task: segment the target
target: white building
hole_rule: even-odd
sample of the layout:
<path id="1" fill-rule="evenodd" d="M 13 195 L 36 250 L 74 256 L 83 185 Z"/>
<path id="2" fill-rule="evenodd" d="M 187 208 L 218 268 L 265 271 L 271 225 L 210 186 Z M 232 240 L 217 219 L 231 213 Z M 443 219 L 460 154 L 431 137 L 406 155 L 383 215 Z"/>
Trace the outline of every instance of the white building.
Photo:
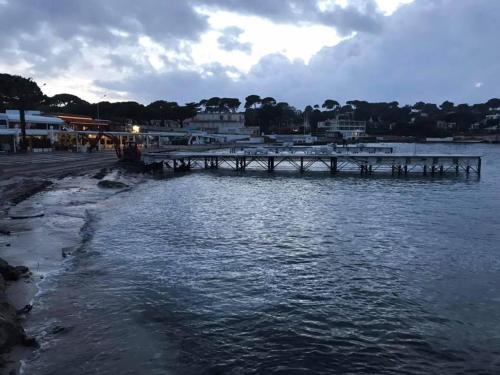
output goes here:
<path id="1" fill-rule="evenodd" d="M 25 111 L 26 132 L 28 144 L 28 148 L 33 150 L 35 149 L 48 148 L 50 144 L 57 141 L 58 134 L 61 128 L 65 127 L 65 122 L 59 118 L 51 116 L 44 116 L 38 111 Z M 15 152 L 21 139 L 21 135 L 20 114 L 18 110 L 8 110 L 4 113 L 0 113 L 0 151 L 8 151 Z"/>
<path id="2" fill-rule="evenodd" d="M 322 122 L 318 122 L 318 130 L 323 129 L 327 137 L 338 138 L 340 134 L 343 139 L 353 139 L 358 138 L 366 134 L 366 121 L 357 121 L 350 119 L 350 115 L 337 115 L 335 119 L 329 119 Z"/>
<path id="3" fill-rule="evenodd" d="M 185 121 L 184 128 L 191 131 L 202 131 L 211 134 L 252 134 L 256 129 L 245 127 L 245 115 L 242 113 L 203 113 L 199 113 L 193 118 Z"/>

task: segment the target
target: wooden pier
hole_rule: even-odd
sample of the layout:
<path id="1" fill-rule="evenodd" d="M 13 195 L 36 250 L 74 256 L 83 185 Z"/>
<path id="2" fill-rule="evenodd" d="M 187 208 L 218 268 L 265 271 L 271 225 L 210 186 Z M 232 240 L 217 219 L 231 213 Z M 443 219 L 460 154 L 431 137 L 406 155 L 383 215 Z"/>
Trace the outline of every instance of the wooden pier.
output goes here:
<path id="1" fill-rule="evenodd" d="M 410 174 L 419 174 L 425 176 L 432 176 L 463 173 L 467 175 L 474 173 L 480 176 L 481 170 L 481 156 L 466 155 L 422 154 L 423 155 L 386 153 L 356 153 L 348 154 L 332 152 L 328 153 L 317 153 L 261 152 L 256 149 L 252 151 L 234 152 L 184 152 L 162 153 L 148 153 L 143 156 L 143 160 L 146 165 L 155 165 L 175 172 L 196 169 L 216 169 L 223 168 L 240 172 L 244 172 L 248 170 L 263 170 L 270 173 L 280 170 L 295 170 L 301 173 L 313 171 L 328 171 L 332 174 L 344 172 L 357 173 L 361 175 L 371 175 L 377 173 L 384 173 L 396 176 L 406 176 Z"/>
<path id="2" fill-rule="evenodd" d="M 331 145 L 319 146 L 295 145 L 291 146 L 273 145 L 266 145 L 248 148 L 248 146 L 235 146 L 230 149 L 230 153 L 245 152 L 249 153 L 262 151 L 266 152 L 281 153 L 285 152 L 294 154 L 297 153 L 330 153 L 334 152 L 338 154 L 346 154 L 367 153 L 371 154 L 378 153 L 393 153 L 393 147 L 387 146 L 368 146 L 359 144 L 357 145 Z"/>

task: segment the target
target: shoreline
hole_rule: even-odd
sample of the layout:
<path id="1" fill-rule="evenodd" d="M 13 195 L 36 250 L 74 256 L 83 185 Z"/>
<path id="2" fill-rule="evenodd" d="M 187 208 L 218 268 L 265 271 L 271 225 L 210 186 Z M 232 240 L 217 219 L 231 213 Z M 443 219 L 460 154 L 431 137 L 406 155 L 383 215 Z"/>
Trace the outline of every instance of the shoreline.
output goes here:
<path id="1" fill-rule="evenodd" d="M 66 259 L 71 259 L 70 255 L 77 250 L 85 239 L 84 229 L 87 224 L 89 211 L 97 208 L 109 197 L 129 190 L 144 180 L 138 175 L 118 167 L 88 170 L 80 174 L 76 171 L 69 176 L 65 173 L 53 178 L 34 178 L 12 177 L 0 184 L 0 199 L 2 203 L 0 207 L 0 261 L 16 266 L 20 273 L 17 281 L 11 280 L 4 282 L 4 277 L 0 276 L 0 292 L 0 336 L 3 340 L 0 344 L 0 373 L 13 374 L 22 373 L 22 362 L 38 345 L 36 339 L 28 337 L 24 329 L 25 322 L 29 317 L 29 311 L 36 306 L 36 298 L 43 289 L 43 282 L 46 278 L 63 270 Z"/>

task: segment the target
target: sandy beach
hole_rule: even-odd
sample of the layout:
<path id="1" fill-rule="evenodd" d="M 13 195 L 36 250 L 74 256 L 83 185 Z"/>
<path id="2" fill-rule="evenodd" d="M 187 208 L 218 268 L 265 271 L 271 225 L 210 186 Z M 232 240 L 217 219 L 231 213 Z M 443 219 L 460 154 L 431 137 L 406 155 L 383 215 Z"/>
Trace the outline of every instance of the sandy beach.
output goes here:
<path id="1" fill-rule="evenodd" d="M 108 197 L 127 190 L 142 180 L 139 176 L 125 173 L 122 169 L 85 170 L 79 174 L 64 177 L 47 179 L 41 178 L 29 178 L 17 176 L 2 180 L 0 184 L 0 257 L 10 265 L 29 267 L 29 272 L 21 275 L 17 281 L 7 281 L 4 296 L 7 302 L 2 304 L 1 320 L 4 367 L 1 372 L 7 374 L 18 373 L 20 361 L 33 349 L 20 344 L 39 345 L 32 340 L 22 343 L 24 332 L 22 328 L 23 321 L 29 318 L 29 310 L 36 307 L 36 296 L 43 287 L 44 282 L 50 275 L 64 270 L 64 264 L 79 247 L 85 238 L 85 228 L 92 211 L 101 206 Z M 14 337 L 7 327 L 15 327 L 22 337 Z"/>

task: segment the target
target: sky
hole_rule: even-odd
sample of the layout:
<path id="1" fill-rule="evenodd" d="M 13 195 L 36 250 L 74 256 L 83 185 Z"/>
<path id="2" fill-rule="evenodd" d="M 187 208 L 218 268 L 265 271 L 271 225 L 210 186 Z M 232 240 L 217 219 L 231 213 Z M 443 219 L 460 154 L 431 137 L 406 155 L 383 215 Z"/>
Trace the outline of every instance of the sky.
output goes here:
<path id="1" fill-rule="evenodd" d="M 251 94 L 270 96 L 300 108 L 307 105 L 322 104 L 325 99 L 381 101 L 397 101 L 404 105 L 420 101 L 440 103 L 444 101 L 476 103 L 500 96 L 500 50 L 497 38 L 500 33 L 500 0 L 140 0 L 0 0 L 0 72 L 34 78 L 46 94 L 70 93 L 92 102 L 104 100 L 134 100 L 145 104 L 160 99 L 182 103 L 197 101 L 214 96 L 244 98 Z"/>

